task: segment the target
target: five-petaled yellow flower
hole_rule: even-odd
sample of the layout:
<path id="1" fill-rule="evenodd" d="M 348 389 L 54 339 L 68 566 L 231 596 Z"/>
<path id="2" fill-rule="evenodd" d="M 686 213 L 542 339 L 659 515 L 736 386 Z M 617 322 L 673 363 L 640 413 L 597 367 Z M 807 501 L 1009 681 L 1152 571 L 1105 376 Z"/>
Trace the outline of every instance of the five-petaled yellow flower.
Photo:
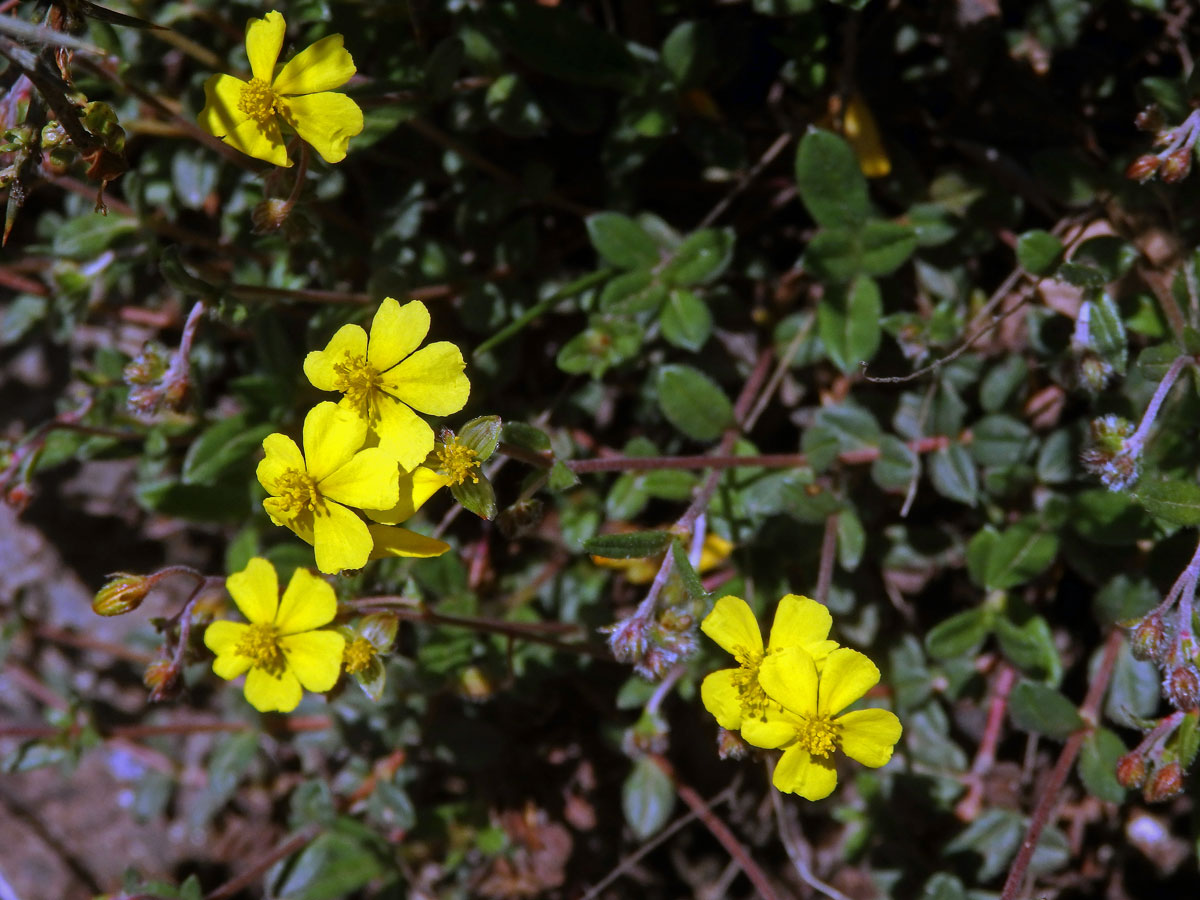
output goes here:
<path id="1" fill-rule="evenodd" d="M 424 304 L 415 300 L 402 306 L 395 300 L 387 297 L 378 309 L 371 326 L 370 335 L 358 325 L 348 324 L 337 330 L 324 350 L 309 352 L 304 362 L 304 373 L 317 389 L 344 393 L 339 405 L 353 411 L 367 423 L 378 445 L 399 460 L 400 465 L 408 472 L 423 462 L 434 447 L 434 432 L 413 410 L 440 417 L 459 411 L 466 403 L 470 389 L 460 348 L 449 342 L 437 342 L 417 350 L 430 328 L 430 316 Z"/>
<path id="2" fill-rule="evenodd" d="M 280 602 L 277 574 L 270 562 L 258 557 L 251 559 L 245 569 L 228 577 L 226 587 L 249 624 L 222 620 L 211 623 L 204 632 L 205 645 L 217 655 L 212 668 L 219 677 L 230 680 L 247 673 L 244 690 L 247 701 L 261 712 L 291 712 L 299 704 L 303 689 L 315 692 L 329 691 L 338 680 L 345 644 L 342 634 L 321 628 L 333 620 L 338 607 L 332 587 L 305 569 L 296 569 Z"/>
<path id="3" fill-rule="evenodd" d="M 739 668 L 714 671 L 704 679 L 701 688 L 701 701 L 722 727 L 731 730 L 743 728 L 746 721 L 764 716 L 770 704 L 758 677 L 763 662 L 784 650 L 799 647 L 820 663 L 839 644 L 827 639 L 832 623 L 831 615 L 825 606 L 807 597 L 789 594 L 779 601 L 772 627 L 768 646 L 765 650 L 757 621 L 747 602 L 732 595 L 720 598 L 700 625 L 703 632 L 736 658 Z"/>
<path id="4" fill-rule="evenodd" d="M 248 82 L 224 73 L 212 76 L 204 83 L 206 103 L 198 117 L 200 126 L 245 154 L 281 166 L 291 166 L 281 130 L 281 120 L 317 151 L 327 163 L 339 162 L 346 156 L 349 139 L 362 131 L 364 122 L 361 109 L 346 95 L 332 91 L 354 76 L 356 69 L 351 55 L 344 49 L 342 34 L 329 35 L 300 52 L 276 73 L 275 68 L 284 40 L 286 23 L 280 13 L 272 10 L 262 19 L 249 19 L 246 26 L 246 48 L 253 77 Z"/>
<path id="5" fill-rule="evenodd" d="M 266 455 L 257 468 L 258 479 L 271 496 L 264 500 L 264 508 L 277 525 L 286 526 L 314 547 L 317 567 L 325 573 L 361 568 L 371 555 L 374 543 L 368 527 L 348 506 L 371 511 L 393 508 L 398 502 L 399 471 L 394 457 L 379 448 L 362 449 L 368 425 L 353 413 L 327 401 L 314 407 L 306 416 L 303 428 L 304 454 L 292 439 L 280 433 L 271 434 L 262 442 Z"/>
<path id="6" fill-rule="evenodd" d="M 886 765 L 903 730 L 898 717 L 887 709 L 870 708 L 837 714 L 861 697 L 880 680 L 880 671 L 868 657 L 850 648 L 839 648 L 829 652 L 819 673 L 813 657 L 799 647 L 766 657 L 757 674 L 764 692 L 781 706 L 769 706 L 764 717 L 743 721 L 741 734 L 749 744 L 768 749 L 785 748 L 774 772 L 773 783 L 779 791 L 795 793 L 811 801 L 826 798 L 836 786 L 835 749 L 869 768 Z"/>

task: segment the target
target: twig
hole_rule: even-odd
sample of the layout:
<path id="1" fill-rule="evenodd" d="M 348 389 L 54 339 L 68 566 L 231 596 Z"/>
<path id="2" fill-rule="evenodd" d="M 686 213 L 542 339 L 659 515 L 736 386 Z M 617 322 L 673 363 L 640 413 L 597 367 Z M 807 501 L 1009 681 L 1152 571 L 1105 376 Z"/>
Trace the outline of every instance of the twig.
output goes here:
<path id="1" fill-rule="evenodd" d="M 838 513 L 828 515 L 825 521 L 823 537 L 820 554 L 817 584 L 815 590 L 815 598 L 821 605 L 827 605 L 830 590 L 832 582 L 838 537 L 837 533 Z"/>
<path id="2" fill-rule="evenodd" d="M 253 883 L 274 864 L 300 850 L 320 834 L 323 829 L 320 825 L 310 824 L 260 858 L 247 870 L 205 895 L 205 900 L 223 900 L 236 894 L 244 888 Z"/>
<path id="3" fill-rule="evenodd" d="M 1042 831 L 1048 822 L 1059 795 L 1084 740 L 1094 728 L 1099 707 L 1109 683 L 1123 637 L 1119 630 L 1112 630 L 1106 642 L 1101 662 L 1095 673 L 1079 713 L 1086 724 L 1068 738 L 1044 787 L 1039 801 L 1031 818 L 1028 830 L 1009 871 L 999 900 L 1015 900 L 1021 887 Z"/>
<path id="4" fill-rule="evenodd" d="M 815 876 L 801 851 L 801 843 L 804 839 L 802 833 L 796 833 L 800 830 L 798 823 L 786 817 L 781 792 L 771 787 L 767 787 L 770 793 L 780 839 L 800 879 L 817 891 L 835 900 L 850 900 L 844 894 Z M 768 783 L 771 780 L 775 763 L 768 760 Z"/>
<path id="5" fill-rule="evenodd" d="M 751 169 L 739 180 L 738 184 L 723 197 L 704 217 L 696 226 L 697 230 L 709 227 L 721 216 L 734 200 L 742 194 L 749 186 L 778 156 L 791 142 L 793 138 L 791 134 L 785 132 L 777 137 Z"/>
<path id="6" fill-rule="evenodd" d="M 995 678 L 984 732 L 971 768 L 968 792 L 955 808 L 955 814 L 962 821 L 971 822 L 978 816 L 984 796 L 983 776 L 995 762 L 995 751 L 1002 735 L 1008 698 L 1017 680 L 1017 671 L 1012 665 L 1002 664 Z"/>
<path id="7" fill-rule="evenodd" d="M 669 762 L 662 756 L 653 753 L 650 757 L 671 780 L 678 796 L 703 823 L 729 854 L 738 864 L 764 900 L 780 900 L 779 896 L 765 874 L 725 824 L 709 807 L 697 792 L 677 778 Z"/>

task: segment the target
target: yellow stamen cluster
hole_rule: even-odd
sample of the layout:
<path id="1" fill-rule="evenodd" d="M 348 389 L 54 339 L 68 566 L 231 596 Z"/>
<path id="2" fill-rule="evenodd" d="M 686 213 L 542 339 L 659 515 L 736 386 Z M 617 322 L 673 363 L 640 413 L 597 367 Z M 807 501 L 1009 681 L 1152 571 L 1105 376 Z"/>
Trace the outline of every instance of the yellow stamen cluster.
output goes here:
<path id="1" fill-rule="evenodd" d="M 354 674 L 366 670 L 376 655 L 376 651 L 373 645 L 363 637 L 358 637 L 346 645 L 343 655 L 343 664 L 347 674 Z"/>
<path id="2" fill-rule="evenodd" d="M 276 95 L 268 83 L 258 78 L 252 78 L 241 90 L 238 105 L 239 110 L 261 124 L 266 123 L 275 113 L 280 104 Z"/>
<path id="3" fill-rule="evenodd" d="M 343 392 L 354 405 L 361 407 L 370 401 L 375 391 L 379 390 L 381 385 L 380 372 L 369 363 L 365 356 L 357 355 L 347 355 L 343 361 L 333 365 L 336 390 Z"/>
<path id="4" fill-rule="evenodd" d="M 450 480 L 452 485 L 461 485 L 469 479 L 474 483 L 479 483 L 478 470 L 480 466 L 480 462 L 475 451 L 463 444 L 456 438 L 440 446 L 436 456 L 438 467 Z"/>
<path id="5" fill-rule="evenodd" d="M 259 623 L 250 625 L 236 647 L 236 653 L 251 659 L 256 668 L 260 668 L 277 677 L 286 668 L 286 661 L 279 643 L 278 629 L 272 624 Z"/>
<path id="6" fill-rule="evenodd" d="M 291 467 L 279 478 L 275 489 L 278 496 L 286 501 L 288 510 L 295 515 L 315 512 L 324 508 L 324 500 L 313 478 L 305 472 Z"/>
<path id="7" fill-rule="evenodd" d="M 738 647 L 735 655 L 740 667 L 732 677 L 733 683 L 738 692 L 742 707 L 748 716 L 759 716 L 766 710 L 768 699 L 758 680 L 758 671 L 765 654 L 751 651 L 743 647 Z"/>
<path id="8" fill-rule="evenodd" d="M 830 716 L 811 716 L 804 719 L 802 725 L 797 726 L 796 737 L 797 743 L 813 755 L 826 756 L 832 754 L 837 745 L 838 728 Z"/>

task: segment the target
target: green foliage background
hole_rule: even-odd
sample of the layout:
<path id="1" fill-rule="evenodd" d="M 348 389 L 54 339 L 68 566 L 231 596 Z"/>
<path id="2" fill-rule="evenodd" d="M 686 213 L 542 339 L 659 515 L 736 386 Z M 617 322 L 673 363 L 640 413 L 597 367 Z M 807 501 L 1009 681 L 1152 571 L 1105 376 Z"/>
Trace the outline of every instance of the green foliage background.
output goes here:
<path id="1" fill-rule="evenodd" d="M 246 729 L 205 739 L 202 791 L 182 793 L 177 770 L 138 780 L 133 815 L 214 833 L 241 819 L 259 830 L 254 847 L 129 871 L 127 891 L 199 898 L 297 834 L 306 839 L 243 887 L 245 896 L 581 896 L 682 812 L 680 785 L 698 790 L 781 891 L 806 891 L 786 853 L 800 823 L 816 876 L 852 897 L 986 897 L 1000 889 L 1062 741 L 1072 735 L 1109 632 L 1155 605 L 1190 557 L 1198 522 L 1196 397 L 1189 373 L 1166 401 L 1136 490 L 1109 491 L 1079 463 L 1092 418 L 1113 412 L 1136 423 L 1171 359 L 1198 351 L 1196 181 L 1135 183 L 1122 173 L 1153 141 L 1133 120 L 1151 102 L 1175 125 L 1188 116 L 1197 23 L 1187 6 L 1140 0 L 933 4 L 767 0 L 748 2 L 283 2 L 291 51 L 341 32 L 359 70 L 348 88 L 368 119 L 341 165 L 311 161 L 297 208 L 278 231 L 255 230 L 254 207 L 291 191 L 296 170 L 272 171 L 208 138 L 193 125 L 209 74 L 244 70 L 243 21 L 270 8 L 243 3 L 114 3 L 112 8 L 170 28 L 145 31 L 83 13 L 78 37 L 110 55 L 75 54 L 74 91 L 110 105 L 125 132 L 128 169 L 107 187 L 102 217 L 83 164 L 66 155 L 24 165 L 8 195 L 12 230 L 0 260 L 0 390 L 10 498 L 86 581 L 186 561 L 223 575 L 264 554 L 286 574 L 312 553 L 266 519 L 253 471 L 265 433 L 295 430 L 318 395 L 302 378 L 300 360 L 348 320 L 365 324 L 383 296 L 425 300 L 438 338 L 463 347 L 473 396 L 459 419 L 498 414 L 507 425 L 492 473 L 501 513 L 493 524 L 462 514 L 446 525 L 457 552 L 433 561 L 390 561 L 336 581 L 342 598 L 398 594 L 420 599 L 441 619 L 404 625 L 380 703 L 350 686 L 330 701 L 307 697 L 296 718 L 328 720 L 311 732 L 251 713 L 238 691 L 216 680 L 198 643 L 179 699 L 113 711 L 95 682 L 136 686 L 141 668 L 112 660 L 88 682 L 54 682 L 67 707 L 44 712 L 51 735 L 4 734 L 9 771 L 73 765 L 123 723 L 164 724 L 197 710 Z M 589 459 L 707 454 L 729 433 L 734 454 L 804 454 L 803 460 L 725 468 L 703 522 L 736 548 L 702 588 L 745 597 L 767 620 L 784 593 L 818 594 L 823 564 L 836 639 L 875 658 L 906 735 L 886 770 L 845 769 L 837 794 L 814 805 L 785 796 L 777 817 L 762 763 L 717 759 L 715 724 L 698 702 L 699 679 L 726 660 L 704 639 L 666 694 L 610 658 L 598 629 L 632 613 L 648 587 L 590 560 L 584 543 L 619 524 L 659 530 L 678 518 L 705 477 L 703 467 L 587 469 Z M 1108 692 L 1032 863 L 1039 897 L 1195 891 L 1196 787 L 1152 812 L 1166 836 L 1149 849 L 1135 839 L 1147 805 L 1115 781 L 1114 764 L 1160 711 L 1159 673 L 1120 646 Z M 735 897 L 752 891 L 708 829 L 689 822 L 602 896 L 677 897 L 718 883 Z M 193 301 L 210 304 L 190 354 L 192 392 L 178 410 L 135 416 L 121 371 L 149 340 L 173 347 Z M 891 174 L 868 180 L 830 112 L 856 97 L 875 115 Z M 8 661 L 42 674 L 41 612 L 20 591 L 5 600 Z M 96 519 L 63 483 L 98 459 L 128 462 L 107 500 L 124 525 Z M 692 629 L 708 598 L 680 579 L 664 595 Z M 1003 680 L 1011 690 L 993 760 L 979 752 Z M 749 426 L 738 396 L 756 376 L 769 397 Z M 36 392 L 20 381 L 18 359 L 32 352 L 49 371 Z M 13 723 L 39 722 L 37 702 L 0 699 Z M 150 617 L 139 613 L 129 645 L 155 646 Z M 537 630 L 550 644 L 505 636 L 499 622 Z M 611 555 L 662 550 L 654 535 L 641 550 L 608 538 Z M 424 511 L 426 533 L 451 509 L 446 497 Z M 1082 304 L 1091 310 L 1091 343 L 1077 340 Z M 38 131 L 48 114 L 35 101 L 27 121 Z M 180 738 L 149 738 L 170 759 Z M 38 428 L 76 412 L 75 427 Z"/>

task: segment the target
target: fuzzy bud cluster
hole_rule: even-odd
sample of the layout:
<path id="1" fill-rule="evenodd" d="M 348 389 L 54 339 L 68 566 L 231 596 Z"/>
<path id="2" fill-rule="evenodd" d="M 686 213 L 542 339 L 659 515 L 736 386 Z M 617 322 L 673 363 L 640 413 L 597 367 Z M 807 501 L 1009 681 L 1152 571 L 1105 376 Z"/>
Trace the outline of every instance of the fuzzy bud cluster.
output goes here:
<path id="1" fill-rule="evenodd" d="M 1134 434 L 1134 426 L 1126 419 L 1110 414 L 1093 420 L 1091 424 L 1091 445 L 1081 454 L 1081 462 L 1089 472 L 1099 477 L 1101 481 L 1109 490 L 1118 491 L 1127 490 L 1136 483 L 1141 473 L 1141 455 L 1138 449 L 1129 447 L 1128 438 Z"/>

